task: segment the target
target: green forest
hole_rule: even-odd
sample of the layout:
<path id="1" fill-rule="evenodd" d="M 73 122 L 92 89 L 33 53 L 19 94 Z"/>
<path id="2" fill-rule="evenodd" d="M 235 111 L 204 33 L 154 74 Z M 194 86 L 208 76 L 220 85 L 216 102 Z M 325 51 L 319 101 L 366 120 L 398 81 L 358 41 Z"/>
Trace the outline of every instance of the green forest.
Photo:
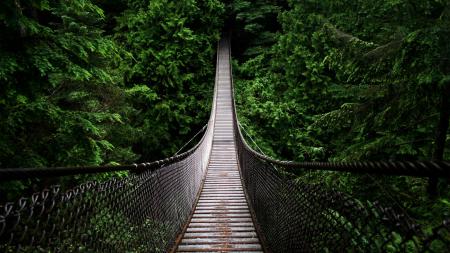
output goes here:
<path id="1" fill-rule="evenodd" d="M 343 162 L 364 161 L 383 161 L 450 160 L 449 128 L 450 96 L 450 2 L 446 0 L 257 0 L 253 1 L 235 0 L 2 0 L 0 8 L 0 168 L 28 168 L 111 165 L 148 162 L 172 156 L 207 123 L 213 98 L 217 43 L 222 36 L 231 35 L 232 61 L 238 118 L 250 144 L 268 156 L 283 160 Z M 450 192 L 448 181 L 423 178 L 375 176 L 333 172 L 324 172 L 319 175 L 299 176 L 298 181 L 315 181 L 354 195 L 363 200 L 379 200 L 386 203 L 396 202 L 423 225 L 433 225 L 450 215 Z M 0 183 L 0 201 L 7 200 L 5 193 L 34 192 L 37 181 Z M 63 180 L 77 183 L 84 181 L 87 175 Z M 102 178 L 106 175 L 88 176 Z"/>
<path id="2" fill-rule="evenodd" d="M 255 1 L 235 1 L 232 6 L 235 17 L 234 45 L 246 45 L 241 48 L 234 47 L 235 53 L 234 69 L 239 118 L 243 127 L 262 151 L 270 156 L 286 160 L 305 161 L 321 161 L 440 160 L 450 158 L 448 122 L 450 107 L 450 3 L 446 1 L 312 1 Z M 426 223 L 438 221 L 450 214 L 450 193 L 447 182 L 439 182 L 437 189 L 425 179 L 402 177 L 376 177 L 369 175 L 358 176 L 340 173 L 326 173 L 319 177 L 322 183 L 359 196 L 363 199 L 380 200 L 387 203 L 399 203 L 416 217 Z"/>

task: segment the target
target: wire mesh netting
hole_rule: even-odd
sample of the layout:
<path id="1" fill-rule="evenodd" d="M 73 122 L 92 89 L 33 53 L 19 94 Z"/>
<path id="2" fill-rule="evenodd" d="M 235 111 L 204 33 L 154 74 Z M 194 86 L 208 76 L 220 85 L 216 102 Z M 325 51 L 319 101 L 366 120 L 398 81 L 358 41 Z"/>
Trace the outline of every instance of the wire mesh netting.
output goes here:
<path id="1" fill-rule="evenodd" d="M 328 187 L 323 184 L 298 180 L 296 176 L 287 172 L 289 169 L 269 162 L 256 156 L 243 140 L 241 136 L 237 136 L 237 142 L 240 166 L 246 191 L 249 197 L 249 202 L 255 213 L 257 222 L 270 250 L 274 252 L 450 252 L 450 221 L 446 220 L 432 229 L 425 230 L 403 212 L 395 208 L 385 207 L 377 202 L 363 201 Z"/>
<path id="2" fill-rule="evenodd" d="M 14 251 L 75 252 L 164 252 L 171 247 L 175 239 L 190 215 L 205 171 L 211 143 L 208 132 L 203 141 L 190 156 L 181 161 L 164 166 L 155 170 L 145 170 L 141 173 L 132 173 L 123 179 L 116 178 L 103 182 L 91 181 L 65 191 L 56 186 L 33 195 L 29 198 L 21 198 L 17 203 L 8 203 L 0 207 L 0 252 L 7 252 Z"/>

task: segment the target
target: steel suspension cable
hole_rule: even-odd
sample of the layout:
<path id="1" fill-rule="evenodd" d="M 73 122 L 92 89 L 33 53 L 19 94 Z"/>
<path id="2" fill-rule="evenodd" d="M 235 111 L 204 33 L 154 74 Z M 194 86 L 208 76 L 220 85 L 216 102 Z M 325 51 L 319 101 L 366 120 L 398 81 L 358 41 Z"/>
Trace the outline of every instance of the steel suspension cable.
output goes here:
<path id="1" fill-rule="evenodd" d="M 265 156 L 267 156 L 258 145 L 251 136 L 240 123 L 241 122 L 238 122 L 238 126 L 239 126 L 242 131 L 243 129 L 243 131 L 248 137 L 259 151 L 259 152 Z"/>
<path id="2" fill-rule="evenodd" d="M 209 124 L 205 124 L 197 133 L 182 146 L 173 156 L 175 156 L 181 151 L 188 145 L 192 142 L 191 141 L 195 139 L 200 133 L 204 132 L 208 125 Z"/>

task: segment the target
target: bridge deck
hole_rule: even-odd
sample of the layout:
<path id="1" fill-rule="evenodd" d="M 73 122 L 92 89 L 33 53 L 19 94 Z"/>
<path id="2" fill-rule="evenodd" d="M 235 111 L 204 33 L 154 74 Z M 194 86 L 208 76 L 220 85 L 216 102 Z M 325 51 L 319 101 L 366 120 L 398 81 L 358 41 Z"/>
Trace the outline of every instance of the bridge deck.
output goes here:
<path id="1" fill-rule="evenodd" d="M 243 189 L 237 162 L 234 137 L 230 71 L 229 64 L 229 49 L 227 43 L 221 43 L 219 48 L 218 71 L 218 88 L 216 114 L 212 151 L 205 181 L 198 202 L 191 220 L 177 248 L 177 252 L 262 252 L 262 248 L 255 229 Z"/>

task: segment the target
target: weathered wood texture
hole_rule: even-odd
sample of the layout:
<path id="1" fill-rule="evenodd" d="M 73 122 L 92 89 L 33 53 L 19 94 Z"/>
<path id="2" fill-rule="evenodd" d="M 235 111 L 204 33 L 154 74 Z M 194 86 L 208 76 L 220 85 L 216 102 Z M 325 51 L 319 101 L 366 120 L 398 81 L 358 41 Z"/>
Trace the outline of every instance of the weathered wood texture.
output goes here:
<path id="1" fill-rule="evenodd" d="M 216 116 L 212 152 L 203 188 L 191 220 L 177 248 L 177 252 L 259 252 L 263 251 L 254 226 L 243 189 L 237 162 L 234 138 L 231 87 L 231 81 L 229 64 L 229 50 L 226 44 L 222 43 L 219 49 L 217 88 L 217 99 Z"/>

